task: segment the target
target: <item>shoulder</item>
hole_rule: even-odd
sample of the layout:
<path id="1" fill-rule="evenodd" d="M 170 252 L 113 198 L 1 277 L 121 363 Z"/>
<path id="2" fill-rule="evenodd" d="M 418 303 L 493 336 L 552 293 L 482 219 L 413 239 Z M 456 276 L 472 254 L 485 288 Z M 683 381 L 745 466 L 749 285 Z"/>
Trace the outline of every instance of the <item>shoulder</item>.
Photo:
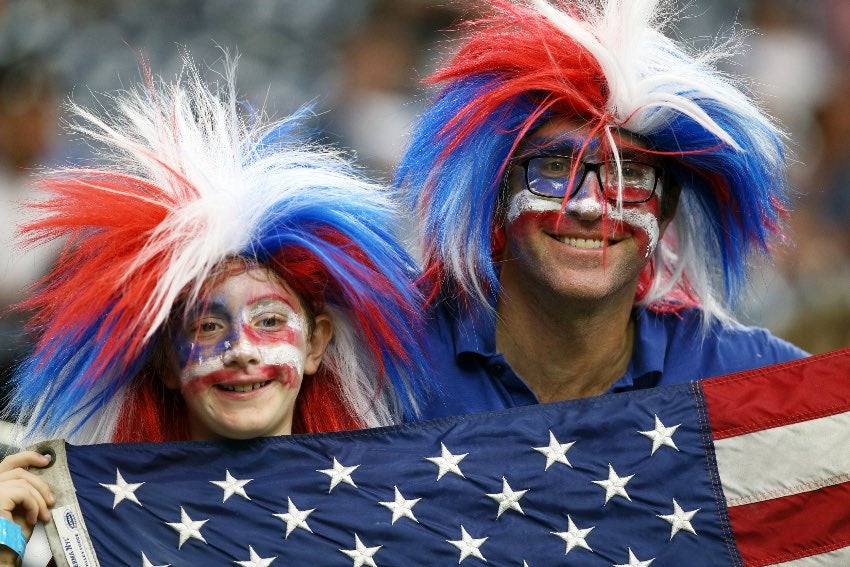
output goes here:
<path id="1" fill-rule="evenodd" d="M 502 382 L 508 372 L 506 361 L 495 352 L 494 324 L 486 318 L 486 314 L 469 312 L 453 303 L 444 301 L 432 307 L 426 314 L 426 354 L 433 389 L 431 398 L 425 404 L 420 416 L 421 420 L 500 409 L 514 405 Z"/>
<path id="2" fill-rule="evenodd" d="M 455 339 L 458 323 L 457 316 L 450 308 L 443 304 L 438 304 L 426 310 L 424 318 L 425 323 L 424 330 L 424 340 L 427 356 L 432 359 L 453 359 L 456 352 Z"/>
<path id="3" fill-rule="evenodd" d="M 467 308 L 453 301 L 443 300 L 432 306 L 425 313 L 425 339 L 429 351 L 442 357 L 454 357 L 468 353 L 490 353 L 495 351 L 494 338 L 495 334 L 494 321 L 494 314 L 483 309 Z"/>
<path id="4" fill-rule="evenodd" d="M 661 313 L 644 309 L 640 316 L 646 318 L 641 328 L 649 331 L 656 339 L 665 343 L 664 371 L 685 375 L 690 379 L 698 379 L 751 369 L 806 357 L 808 353 L 763 328 L 742 325 L 737 323 L 725 323 L 715 320 L 705 321 L 703 313 L 695 308 L 676 313 Z"/>

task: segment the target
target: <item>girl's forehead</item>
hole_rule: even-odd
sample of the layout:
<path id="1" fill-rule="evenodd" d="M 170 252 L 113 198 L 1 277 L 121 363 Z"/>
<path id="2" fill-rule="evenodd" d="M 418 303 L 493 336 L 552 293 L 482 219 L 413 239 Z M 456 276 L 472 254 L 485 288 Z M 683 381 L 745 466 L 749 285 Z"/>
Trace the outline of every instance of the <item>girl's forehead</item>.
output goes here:
<path id="1" fill-rule="evenodd" d="M 287 303 L 296 311 L 300 310 L 298 297 L 285 280 L 267 268 L 259 266 L 243 266 L 227 266 L 217 272 L 207 279 L 201 289 L 201 293 L 195 306 L 195 311 L 199 308 L 203 309 L 204 305 L 216 304 L 238 306 L 255 302 L 262 299 L 276 299 Z"/>

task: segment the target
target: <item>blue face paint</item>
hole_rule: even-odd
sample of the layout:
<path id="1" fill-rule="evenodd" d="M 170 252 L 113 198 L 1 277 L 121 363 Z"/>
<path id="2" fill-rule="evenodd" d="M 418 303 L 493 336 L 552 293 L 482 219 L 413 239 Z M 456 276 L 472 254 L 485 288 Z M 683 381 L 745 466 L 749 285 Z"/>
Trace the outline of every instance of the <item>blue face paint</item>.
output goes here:
<path id="1" fill-rule="evenodd" d="M 237 316 L 240 320 L 234 321 L 224 301 L 215 298 L 203 302 L 188 313 L 179 331 L 174 338 L 173 343 L 181 370 L 185 368 L 194 357 L 199 364 L 207 359 L 221 356 L 239 340 L 239 331 L 242 325 L 241 316 Z M 216 332 L 214 340 L 203 341 L 202 324 L 212 324 L 223 325 L 226 330 L 223 334 Z"/>

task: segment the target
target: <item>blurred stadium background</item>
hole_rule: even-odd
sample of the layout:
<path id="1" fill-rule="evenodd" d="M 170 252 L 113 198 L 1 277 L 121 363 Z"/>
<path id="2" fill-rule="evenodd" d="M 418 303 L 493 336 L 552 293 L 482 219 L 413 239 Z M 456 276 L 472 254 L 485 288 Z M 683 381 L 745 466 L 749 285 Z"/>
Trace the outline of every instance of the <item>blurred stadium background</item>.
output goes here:
<path id="1" fill-rule="evenodd" d="M 408 127 L 428 95 L 419 82 L 451 47 L 447 30 L 465 14 L 475 13 L 473 2 L 442 0 L 0 0 L 0 237 L 0 363 L 5 377 L 28 346 L 16 315 L 5 310 L 47 266 L 56 250 L 22 253 L 11 244 L 14 225 L 21 217 L 11 203 L 28 195 L 32 173 L 40 166 L 86 160 L 89 149 L 59 129 L 67 98 L 85 105 L 104 103 L 94 96 L 137 83 L 141 54 L 157 74 L 170 79 L 179 71 L 182 50 L 187 48 L 201 67 L 220 71 L 221 48 L 240 55 L 238 86 L 245 99 L 279 117 L 313 100 L 325 139 L 351 149 L 372 175 L 389 180 Z M 670 32 L 699 46 L 735 32 L 743 36 L 745 53 L 724 63 L 725 70 L 740 77 L 787 130 L 793 153 L 791 175 L 798 193 L 788 234 L 791 245 L 780 250 L 774 264 L 758 266 L 752 296 L 741 308 L 742 321 L 763 326 L 815 353 L 850 345 L 850 111 L 850 3 L 846 0 L 693 0 L 681 3 L 685 18 Z"/>

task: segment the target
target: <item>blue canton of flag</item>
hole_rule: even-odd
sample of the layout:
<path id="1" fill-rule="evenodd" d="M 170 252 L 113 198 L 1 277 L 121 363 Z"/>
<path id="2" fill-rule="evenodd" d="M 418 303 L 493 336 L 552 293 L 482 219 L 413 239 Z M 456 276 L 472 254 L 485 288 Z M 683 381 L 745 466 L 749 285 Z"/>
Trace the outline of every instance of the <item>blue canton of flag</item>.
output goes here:
<path id="1" fill-rule="evenodd" d="M 713 467 L 704 452 L 706 430 L 694 389 L 686 386 L 443 420 L 408 426 L 336 434 L 267 438 L 244 442 L 208 442 L 82 446 L 66 446 L 71 476 L 99 564 L 142 566 L 232 564 L 249 567 L 276 565 L 381 566 L 483 564 L 533 567 L 560 564 L 614 566 L 681 565 L 684 557 L 690 566 L 735 564 L 735 553 L 726 545 L 728 520 L 708 472 Z"/>

